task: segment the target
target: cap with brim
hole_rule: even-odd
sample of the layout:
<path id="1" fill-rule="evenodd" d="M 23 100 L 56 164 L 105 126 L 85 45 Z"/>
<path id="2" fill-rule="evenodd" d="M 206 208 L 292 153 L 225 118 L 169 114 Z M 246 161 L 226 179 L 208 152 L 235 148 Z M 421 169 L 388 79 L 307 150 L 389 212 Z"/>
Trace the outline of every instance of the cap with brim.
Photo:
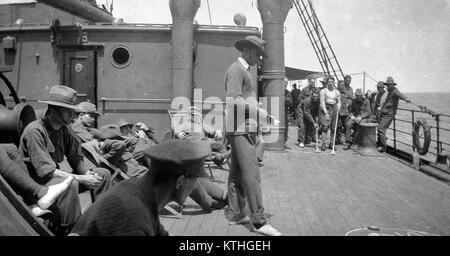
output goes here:
<path id="1" fill-rule="evenodd" d="M 377 88 L 384 88 L 385 86 L 383 81 L 379 81 L 377 84 Z"/>
<path id="2" fill-rule="evenodd" d="M 246 36 L 245 39 L 238 41 L 235 43 L 236 50 L 237 49 L 242 52 L 245 48 L 252 48 L 256 49 L 261 56 L 265 57 L 266 55 L 264 49 L 265 41 L 260 38 L 256 36 Z"/>
<path id="3" fill-rule="evenodd" d="M 154 146 L 148 148 L 144 151 L 144 155 L 152 160 L 162 162 L 167 162 L 179 165 L 184 165 L 186 171 L 188 175 L 200 177 L 206 175 L 202 164 L 205 159 L 211 155 L 211 149 L 208 143 L 201 141 L 177 140 L 170 139 Z M 167 172 L 174 171 L 169 168 L 168 167 Z"/>
<path id="4" fill-rule="evenodd" d="M 100 116 L 100 114 L 96 109 L 96 108 L 95 104 L 88 102 L 82 102 L 78 104 L 79 108 L 80 108 L 80 112 L 82 112 L 92 114 L 99 116 Z"/>
<path id="5" fill-rule="evenodd" d="M 75 110 L 76 111 L 80 111 L 80 107 L 76 105 L 77 97 L 77 91 L 76 91 L 71 88 L 65 86 L 59 85 L 55 85 L 50 88 L 48 100 L 40 101 L 37 102 L 44 103 L 50 105 L 62 107 Z"/>

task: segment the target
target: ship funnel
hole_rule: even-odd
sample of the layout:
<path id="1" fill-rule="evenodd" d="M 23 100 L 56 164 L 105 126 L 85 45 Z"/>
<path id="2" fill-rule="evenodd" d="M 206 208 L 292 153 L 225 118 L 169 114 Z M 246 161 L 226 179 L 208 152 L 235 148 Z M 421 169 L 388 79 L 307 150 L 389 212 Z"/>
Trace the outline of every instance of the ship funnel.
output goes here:
<path id="1" fill-rule="evenodd" d="M 279 106 L 278 104 L 280 125 L 278 140 L 276 142 L 266 144 L 266 149 L 279 150 L 284 150 L 285 146 L 285 135 L 289 129 L 284 125 L 286 120 L 284 103 L 285 99 L 284 92 L 285 68 L 284 55 L 284 23 L 288 13 L 293 5 L 293 0 L 258 0 L 258 10 L 259 10 L 263 25 L 263 38 L 266 42 L 265 47 L 265 52 L 267 56 L 263 59 L 262 70 L 262 77 L 266 85 L 263 95 L 267 98 L 268 102 L 271 102 L 271 98 L 274 97 L 279 99 Z M 273 105 L 270 109 L 274 109 Z"/>
<path id="2" fill-rule="evenodd" d="M 171 44 L 172 50 L 172 97 L 174 98 L 182 96 L 192 99 L 193 91 L 193 20 L 200 5 L 201 1 L 199 0 L 170 0 L 169 5 L 173 21 L 172 34 L 172 40 Z"/>
<path id="3" fill-rule="evenodd" d="M 21 103 L 16 105 L 13 110 L 10 110 L 5 107 L 0 105 L 0 143 L 13 143 L 18 144 L 21 135 L 26 126 L 33 121 L 36 120 L 35 110 L 29 105 Z"/>

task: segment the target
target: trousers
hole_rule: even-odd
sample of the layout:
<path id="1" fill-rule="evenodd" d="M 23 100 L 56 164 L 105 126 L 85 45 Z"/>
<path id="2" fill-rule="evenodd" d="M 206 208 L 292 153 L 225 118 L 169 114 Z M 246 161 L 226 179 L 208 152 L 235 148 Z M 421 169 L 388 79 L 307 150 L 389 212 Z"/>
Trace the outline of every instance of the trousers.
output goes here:
<path id="1" fill-rule="evenodd" d="M 389 113 L 385 114 L 383 112 L 380 116 L 380 121 L 378 127 L 378 136 L 379 146 L 386 147 L 386 140 L 387 142 L 386 136 L 386 132 L 392 122 L 394 118 L 394 114 L 393 113 Z"/>
<path id="2" fill-rule="evenodd" d="M 231 164 L 228 182 L 228 198 L 229 212 L 230 216 L 228 216 L 230 220 L 237 220 L 246 216 L 245 209 L 247 203 L 248 203 L 249 215 L 254 226 L 263 225 L 268 221 L 264 215 L 260 175 L 256 153 L 255 140 L 252 139 L 250 135 L 229 135 L 228 137 L 231 147 Z"/>
<path id="3" fill-rule="evenodd" d="M 337 108 L 337 104 L 332 105 L 326 104 L 326 108 L 330 118 L 328 121 L 325 117 L 325 112 L 321 109 L 320 108 L 319 117 L 319 121 L 321 126 L 322 134 L 322 143 L 325 144 L 327 140 L 327 133 L 329 129 L 331 129 L 330 138 L 330 139 L 329 143 L 331 144 L 332 143 L 332 139 L 334 136 L 337 115 L 336 117 Z"/>

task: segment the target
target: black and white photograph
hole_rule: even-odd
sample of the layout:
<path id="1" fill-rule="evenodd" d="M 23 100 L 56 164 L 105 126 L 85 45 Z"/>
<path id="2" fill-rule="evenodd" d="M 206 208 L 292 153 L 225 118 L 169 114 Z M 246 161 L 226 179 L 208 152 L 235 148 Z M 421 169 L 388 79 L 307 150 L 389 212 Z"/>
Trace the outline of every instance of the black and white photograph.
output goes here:
<path id="1" fill-rule="evenodd" d="M 0 0 L 0 236 L 51 236 L 61 238 L 119 236 L 171 236 L 168 255 L 238 255 L 246 252 L 255 255 L 280 255 L 281 240 L 270 237 L 300 237 L 398 236 L 450 236 L 450 77 L 450 0 L 4 0 Z M 295 248 L 295 243 L 290 240 L 288 248 Z"/>

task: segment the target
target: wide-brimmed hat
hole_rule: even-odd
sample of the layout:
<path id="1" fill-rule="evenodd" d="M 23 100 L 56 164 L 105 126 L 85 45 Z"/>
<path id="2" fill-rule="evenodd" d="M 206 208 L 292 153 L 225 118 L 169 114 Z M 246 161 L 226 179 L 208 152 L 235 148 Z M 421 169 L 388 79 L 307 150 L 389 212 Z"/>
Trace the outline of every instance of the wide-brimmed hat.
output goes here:
<path id="1" fill-rule="evenodd" d="M 395 83 L 394 79 L 392 77 L 388 77 L 386 81 L 385 83 L 384 81 L 384 85 L 394 85 L 394 86 L 398 84 L 396 83 Z"/>
<path id="2" fill-rule="evenodd" d="M 82 112 L 92 114 L 99 116 L 100 116 L 100 114 L 96 109 L 96 108 L 95 104 L 88 102 L 82 102 L 78 104 L 79 108 L 80 108 L 80 112 Z"/>
<path id="3" fill-rule="evenodd" d="M 49 95 L 47 99 L 47 100 L 42 101 L 38 101 L 38 102 L 43 103 L 50 105 L 58 106 L 66 108 L 75 110 L 76 111 L 80 111 L 80 107 L 76 104 L 77 98 L 77 93 L 78 92 L 73 89 L 66 86 L 59 85 L 55 85 L 50 88 Z"/>
<path id="4" fill-rule="evenodd" d="M 265 41 L 260 38 L 252 35 L 250 36 L 245 37 L 245 39 L 237 41 L 235 44 L 236 49 L 237 49 L 242 52 L 244 48 L 252 48 L 256 49 L 259 53 L 260 55 L 265 56 L 266 56 L 264 49 Z"/>
<path id="5" fill-rule="evenodd" d="M 201 177 L 206 175 L 202 164 L 205 159 L 211 155 L 211 148 L 209 143 L 201 141 L 179 140 L 170 139 L 162 142 L 154 146 L 148 148 L 144 151 L 144 155 L 153 161 L 170 163 L 178 165 L 183 165 L 186 173 L 191 176 Z M 176 169 L 168 168 L 163 170 L 168 173 L 177 171 Z"/>
<path id="6" fill-rule="evenodd" d="M 379 81 L 377 84 L 377 88 L 384 88 L 385 86 L 383 81 Z"/>
<path id="7" fill-rule="evenodd" d="M 357 90 L 356 88 L 355 95 L 358 96 L 362 96 L 365 94 L 361 91 L 363 90 L 359 88 Z"/>
<path id="8" fill-rule="evenodd" d="M 118 119 L 116 123 L 116 125 L 120 128 L 124 126 L 133 126 L 134 124 L 129 122 L 125 119 Z"/>

